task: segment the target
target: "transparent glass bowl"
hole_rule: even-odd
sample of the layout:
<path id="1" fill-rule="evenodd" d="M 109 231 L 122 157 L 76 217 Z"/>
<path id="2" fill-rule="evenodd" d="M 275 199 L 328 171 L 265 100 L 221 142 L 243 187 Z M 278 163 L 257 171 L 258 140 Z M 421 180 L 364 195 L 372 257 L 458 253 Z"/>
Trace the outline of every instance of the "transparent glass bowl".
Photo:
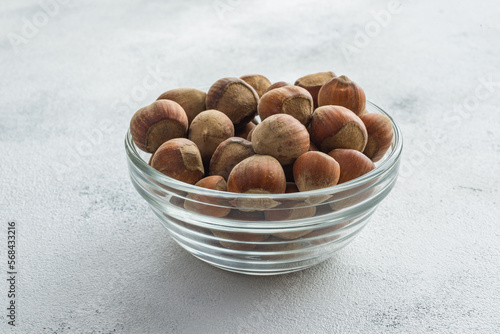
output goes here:
<path id="1" fill-rule="evenodd" d="M 394 135 L 391 147 L 382 160 L 378 161 L 374 170 L 350 182 L 314 191 L 273 195 L 241 194 L 217 191 L 198 187 L 175 180 L 155 170 L 147 164 L 150 154 L 140 151 L 134 144 L 129 130 L 125 140 L 130 178 L 137 191 L 148 203 L 175 241 L 196 257 L 219 268 L 244 274 L 261 275 L 282 274 L 308 268 L 327 259 L 355 238 L 367 223 L 380 202 L 387 196 L 396 182 L 402 149 L 402 133 L 392 118 Z M 368 101 L 367 106 L 369 112 L 377 112 L 389 116 L 381 109 Z"/>

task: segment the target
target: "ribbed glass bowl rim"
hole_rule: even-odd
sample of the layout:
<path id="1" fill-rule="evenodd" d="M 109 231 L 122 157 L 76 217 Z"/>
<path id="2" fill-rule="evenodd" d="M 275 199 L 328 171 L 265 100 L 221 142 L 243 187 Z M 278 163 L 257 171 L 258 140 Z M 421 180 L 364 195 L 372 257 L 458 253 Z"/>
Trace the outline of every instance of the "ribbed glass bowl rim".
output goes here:
<path id="1" fill-rule="evenodd" d="M 226 192 L 199 187 L 183 182 L 176 180 L 161 173 L 150 166 L 140 156 L 132 139 L 129 128 L 125 138 L 125 147 L 128 158 L 138 170 L 142 172 L 154 181 L 167 187 L 193 194 L 231 199 L 238 198 L 254 198 L 289 199 L 291 200 L 299 198 L 334 194 L 359 187 L 377 178 L 395 165 L 399 161 L 402 150 L 403 143 L 401 130 L 392 117 L 381 108 L 367 100 L 368 105 L 376 110 L 380 113 L 389 117 L 392 123 L 394 135 L 393 140 L 392 149 L 387 157 L 372 171 L 346 183 L 311 191 L 281 194 L 247 194 Z"/>

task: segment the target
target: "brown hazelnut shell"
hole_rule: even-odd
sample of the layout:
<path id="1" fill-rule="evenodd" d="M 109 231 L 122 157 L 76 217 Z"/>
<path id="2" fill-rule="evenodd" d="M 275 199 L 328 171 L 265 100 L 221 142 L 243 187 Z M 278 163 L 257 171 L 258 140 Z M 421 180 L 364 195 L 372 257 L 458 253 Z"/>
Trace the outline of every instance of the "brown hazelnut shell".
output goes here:
<path id="1" fill-rule="evenodd" d="M 189 128 L 189 133 L 188 138 L 197 145 L 200 151 L 204 163 L 207 167 L 213 154 L 219 144 L 228 138 L 233 137 L 234 135 L 234 126 L 230 119 L 223 113 L 217 110 L 210 109 L 202 112 L 195 117 Z"/>
<path id="2" fill-rule="evenodd" d="M 339 148 L 354 149 L 362 152 L 366 145 L 368 135 L 364 124 L 358 116 L 345 107 L 339 106 L 332 106 L 328 105 L 316 109 L 314 113 L 309 127 L 309 131 L 311 135 L 311 140 L 321 151 L 326 153 L 334 149 Z"/>
<path id="3" fill-rule="evenodd" d="M 338 183 L 340 175 L 340 167 L 338 162 L 330 156 L 322 152 L 316 151 L 308 151 L 300 156 L 295 162 L 293 166 L 293 172 L 295 183 L 300 191 L 309 191 L 328 187 L 336 185 Z"/>
<path id="4" fill-rule="evenodd" d="M 253 74 L 249 75 L 245 75 L 240 77 L 240 79 L 241 79 L 254 88 L 254 89 L 257 93 L 259 97 L 260 98 L 271 84 L 271 83 L 265 76 L 257 74 Z"/>
<path id="5" fill-rule="evenodd" d="M 275 89 L 286 86 L 293 86 L 290 83 L 282 81 L 278 81 L 280 82 L 276 82 L 270 85 L 264 93 L 264 94 L 274 89 Z"/>
<path id="6" fill-rule="evenodd" d="M 374 162 L 379 161 L 385 154 L 391 145 L 393 136 L 393 126 L 390 118 L 384 115 L 376 113 L 368 113 L 360 117 L 366 127 L 368 136 L 368 141 L 363 153 Z"/>
<path id="7" fill-rule="evenodd" d="M 294 117 L 306 126 L 309 124 L 313 113 L 313 101 L 310 93 L 304 88 L 296 86 L 286 86 L 274 89 L 271 91 L 263 95 L 258 104 L 258 113 L 262 121 L 272 115 L 283 113 L 290 115 Z"/>
<path id="8" fill-rule="evenodd" d="M 194 184 L 204 177 L 204 169 L 200 153 L 195 143 L 185 138 L 174 138 L 162 144 L 155 153 L 151 161 L 151 166 L 155 169 L 164 174 L 177 180 L 185 182 L 190 184 Z"/>
<path id="9" fill-rule="evenodd" d="M 363 113 L 366 107 L 366 97 L 363 89 L 353 81 L 343 75 L 342 76 L 334 78 L 330 81 L 324 84 L 319 91 L 318 96 L 318 106 L 333 105 L 338 105 L 346 107 L 357 115 L 359 115 Z"/>
<path id="10" fill-rule="evenodd" d="M 348 149 L 335 149 L 327 154 L 336 160 L 340 166 L 340 177 L 338 182 L 339 184 L 344 183 L 359 177 L 375 169 L 374 163 L 366 156 L 362 153 L 356 150 Z"/>
<path id="11" fill-rule="evenodd" d="M 245 159 L 236 165 L 232 170 L 228 178 L 228 191 L 238 193 L 274 194 L 284 193 L 286 189 L 286 181 L 284 172 L 278 160 L 268 155 L 261 155 L 255 154 Z"/>
<path id="12" fill-rule="evenodd" d="M 283 165 L 291 164 L 297 158 L 308 150 L 310 145 L 310 141 L 309 134 L 305 126 L 292 116 L 285 114 L 276 114 L 269 117 L 256 126 L 252 134 L 251 140 L 254 150 L 257 154 L 270 155 L 276 158 Z"/>
<path id="13" fill-rule="evenodd" d="M 228 205 L 228 203 L 222 199 L 209 196 L 194 194 L 188 194 L 185 202 L 184 203 L 184 208 L 191 211 L 215 217 L 225 217 L 232 210 L 228 207 L 222 207 Z M 209 176 L 202 179 L 195 183 L 195 185 L 204 188 L 221 191 L 227 191 L 227 184 L 224 178 L 221 176 L 215 175 L 217 176 Z"/>
<path id="14" fill-rule="evenodd" d="M 236 128 L 242 127 L 254 118 L 257 113 L 257 108 L 259 97 L 256 91 L 251 86 L 241 79 L 229 77 L 220 79 L 211 86 L 207 94 L 206 103 L 206 107 L 209 109 L 215 109 L 220 111 L 227 115 L 231 120 Z"/>
<path id="15" fill-rule="evenodd" d="M 304 88 L 309 91 L 312 97 L 314 105 L 315 110 L 318 106 L 318 95 L 319 91 L 323 85 L 331 80 L 336 77 L 336 73 L 330 71 L 328 72 L 321 72 L 307 75 L 300 78 L 296 80 L 295 85 Z"/>
<path id="16" fill-rule="evenodd" d="M 173 138 L 185 137 L 188 127 L 188 118 L 183 108 L 176 102 L 168 100 L 158 100 L 149 105 L 138 110 L 133 116 L 130 123 L 130 130 L 134 143 L 142 150 L 153 154 L 161 144 Z"/>
<path id="17" fill-rule="evenodd" d="M 188 124 L 191 124 L 192 120 L 201 112 L 207 109 L 206 106 L 206 93 L 197 89 L 193 88 L 177 88 L 165 92 L 158 97 L 157 100 L 165 99 L 177 102 L 184 110 L 187 116 L 188 120 Z"/>
<path id="18" fill-rule="evenodd" d="M 251 142 L 239 137 L 231 137 L 220 143 L 213 154 L 210 161 L 209 172 L 210 175 L 219 175 L 227 180 L 231 171 L 238 163 L 255 154 L 252 147 Z"/>

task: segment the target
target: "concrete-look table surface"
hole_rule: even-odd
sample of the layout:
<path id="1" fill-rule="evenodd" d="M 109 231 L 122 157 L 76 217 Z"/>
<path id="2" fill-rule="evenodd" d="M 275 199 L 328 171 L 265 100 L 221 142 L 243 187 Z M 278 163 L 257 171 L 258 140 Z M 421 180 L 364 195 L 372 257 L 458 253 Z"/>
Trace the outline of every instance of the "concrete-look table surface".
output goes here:
<path id="1" fill-rule="evenodd" d="M 11 0 L 0 3 L 0 310 L 0 333 L 480 333 L 497 333 L 500 329 L 500 37 L 499 4 L 495 1 L 288 1 L 138 1 Z M 293 81 L 306 74 L 329 70 L 349 76 L 363 87 L 369 99 L 389 112 L 403 129 L 404 148 L 399 181 L 358 237 L 330 259 L 308 270 L 280 276 L 256 277 L 225 272 L 196 259 L 175 243 L 129 181 L 123 140 L 131 117 L 137 109 L 154 101 L 163 91 L 179 87 L 195 87 L 206 91 L 218 78 L 256 73 L 264 74 L 272 81 Z M 13 221 L 16 232 L 15 327 L 9 324 L 8 226 Z"/>

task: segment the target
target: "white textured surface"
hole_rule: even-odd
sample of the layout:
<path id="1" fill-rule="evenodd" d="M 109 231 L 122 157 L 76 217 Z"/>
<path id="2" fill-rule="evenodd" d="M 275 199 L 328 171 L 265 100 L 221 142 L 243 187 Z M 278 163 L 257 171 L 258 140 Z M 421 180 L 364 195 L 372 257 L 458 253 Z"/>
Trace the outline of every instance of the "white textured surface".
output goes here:
<path id="1" fill-rule="evenodd" d="M 496 333 L 500 327 L 500 207 L 499 202 L 500 138 L 500 56 L 498 2 L 413 1 L 404 3 L 401 12 L 360 50 L 347 59 L 340 46 L 354 43 L 357 31 L 370 27 L 371 11 L 387 8 L 386 1 L 206 1 L 126 1 L 69 1 L 14 52 L 9 38 L 22 32 L 25 22 L 42 10 L 37 1 L 3 1 L 0 5 L 0 221 L 0 276 L 5 283 L 6 221 L 16 220 L 19 233 L 18 327 L 6 326 L 6 283 L 0 284 L 0 332 L 33 333 L 333 333 Z M 260 72 L 274 81 L 292 81 L 305 74 L 327 70 L 348 75 L 364 87 L 368 97 L 391 113 L 401 125 L 405 141 L 402 177 L 359 237 L 332 259 L 306 271 L 275 277 L 249 277 L 222 271 L 197 260 L 174 243 L 129 182 L 122 139 L 133 111 L 155 99 L 162 91 L 181 86 L 205 89 L 219 78 Z M 159 84 L 147 73 L 155 68 L 160 72 Z M 477 87 L 487 80 L 499 82 L 488 89 Z M 141 95 L 144 79 L 149 88 Z M 130 99 L 128 107 L 121 100 Z"/>

